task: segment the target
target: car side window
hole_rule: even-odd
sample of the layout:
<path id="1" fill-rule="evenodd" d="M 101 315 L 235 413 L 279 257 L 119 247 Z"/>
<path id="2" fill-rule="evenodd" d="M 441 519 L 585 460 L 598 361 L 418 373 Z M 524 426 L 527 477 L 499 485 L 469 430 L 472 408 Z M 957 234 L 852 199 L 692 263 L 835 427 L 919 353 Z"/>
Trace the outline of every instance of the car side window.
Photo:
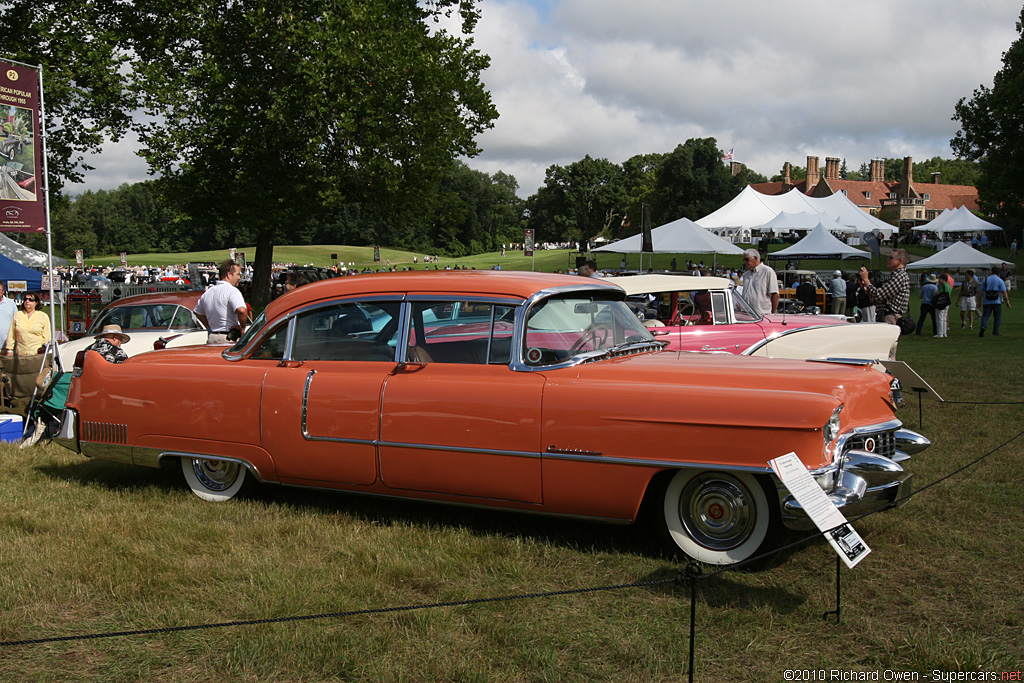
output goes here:
<path id="1" fill-rule="evenodd" d="M 371 361 L 394 362 L 395 350 L 381 339 L 382 331 L 399 316 L 400 302 L 345 302 L 317 308 L 298 315 L 296 321 L 291 359 L 298 360 L 347 361 Z"/>
<path id="2" fill-rule="evenodd" d="M 497 364 L 506 365 L 511 362 L 515 307 L 484 302 L 442 302 L 432 301 L 412 303 L 406 356 L 407 360 L 415 362 L 465 364 Z"/>

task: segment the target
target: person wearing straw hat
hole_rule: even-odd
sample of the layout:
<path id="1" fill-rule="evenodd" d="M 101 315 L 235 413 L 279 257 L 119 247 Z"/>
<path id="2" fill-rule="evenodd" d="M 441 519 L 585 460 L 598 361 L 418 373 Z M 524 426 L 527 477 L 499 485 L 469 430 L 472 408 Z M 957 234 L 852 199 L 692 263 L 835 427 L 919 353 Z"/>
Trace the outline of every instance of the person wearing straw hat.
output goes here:
<path id="1" fill-rule="evenodd" d="M 86 348 L 86 351 L 92 350 L 97 352 L 106 360 L 111 363 L 121 363 L 128 359 L 127 353 L 119 347 L 130 340 L 130 336 L 122 331 L 120 325 L 112 324 L 104 326 L 96 337 L 95 342 Z"/>

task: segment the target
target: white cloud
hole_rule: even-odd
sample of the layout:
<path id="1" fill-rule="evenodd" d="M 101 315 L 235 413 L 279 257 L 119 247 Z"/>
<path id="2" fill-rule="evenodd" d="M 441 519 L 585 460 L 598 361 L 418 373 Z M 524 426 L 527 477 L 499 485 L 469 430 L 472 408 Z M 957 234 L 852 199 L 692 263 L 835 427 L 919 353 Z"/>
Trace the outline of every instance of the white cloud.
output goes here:
<path id="1" fill-rule="evenodd" d="M 680 0 L 486 0 L 474 39 L 477 48 L 492 58 L 483 78 L 501 115 L 493 127 L 478 138 L 484 152 L 467 163 L 490 174 L 500 169 L 517 177 L 524 197 L 542 185 L 547 166 L 568 164 L 588 154 L 620 162 L 636 154 L 669 151 L 690 137 L 713 137 L 755 171 L 771 176 L 788 160 L 803 166 L 807 154 L 845 158 L 852 169 L 874 157 L 952 157 L 948 144 L 958 127 L 951 119 L 956 102 L 982 84 L 991 84 L 1002 54 L 1016 37 L 1015 22 L 1020 13 L 1019 0 L 866 0 L 853 4 L 796 1 L 699 3 Z M 98 168 L 88 175 L 86 186 L 96 188 L 145 178 L 145 164 L 118 145 L 92 161 Z"/>

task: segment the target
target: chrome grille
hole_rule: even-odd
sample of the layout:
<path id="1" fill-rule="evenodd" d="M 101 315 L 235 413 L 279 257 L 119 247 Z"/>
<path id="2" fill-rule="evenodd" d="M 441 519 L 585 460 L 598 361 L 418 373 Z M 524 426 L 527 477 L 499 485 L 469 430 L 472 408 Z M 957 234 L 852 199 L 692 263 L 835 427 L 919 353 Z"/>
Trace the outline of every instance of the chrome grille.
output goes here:
<path id="1" fill-rule="evenodd" d="M 127 426 L 123 424 L 92 422 L 83 422 L 81 439 L 84 441 L 123 444 L 127 444 Z"/>
<path id="2" fill-rule="evenodd" d="M 848 439 L 844 446 L 844 451 L 855 450 L 865 451 L 891 458 L 895 457 L 896 451 L 896 445 L 895 432 L 890 431 L 872 434 L 858 434 Z"/>

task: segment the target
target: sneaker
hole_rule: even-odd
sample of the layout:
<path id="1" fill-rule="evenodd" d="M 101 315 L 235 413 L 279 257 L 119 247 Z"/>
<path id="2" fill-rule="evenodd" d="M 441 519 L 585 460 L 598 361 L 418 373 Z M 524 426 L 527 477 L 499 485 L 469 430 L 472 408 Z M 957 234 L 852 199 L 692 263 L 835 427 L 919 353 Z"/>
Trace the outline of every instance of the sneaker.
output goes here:
<path id="1" fill-rule="evenodd" d="M 19 446 L 19 449 L 27 449 L 37 444 L 44 434 L 46 430 L 46 423 L 41 419 L 36 421 L 36 425 L 32 433 L 26 438 L 22 442 Z"/>
<path id="2" fill-rule="evenodd" d="M 961 329 L 964 329 L 965 327 L 965 323 L 962 323 L 961 325 Z"/>

